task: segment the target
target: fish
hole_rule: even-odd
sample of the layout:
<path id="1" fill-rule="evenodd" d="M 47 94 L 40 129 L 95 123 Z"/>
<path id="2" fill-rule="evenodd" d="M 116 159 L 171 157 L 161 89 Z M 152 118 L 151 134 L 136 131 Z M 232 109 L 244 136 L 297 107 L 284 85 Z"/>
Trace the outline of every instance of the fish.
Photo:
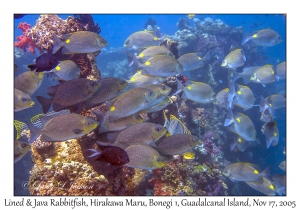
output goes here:
<path id="1" fill-rule="evenodd" d="M 198 103 L 210 103 L 214 101 L 215 99 L 215 95 L 214 91 L 208 84 L 200 82 L 196 82 L 189 80 L 185 82 L 185 87 L 183 87 L 180 81 L 177 81 L 178 89 L 183 91 L 183 93 L 181 97 L 183 99 L 188 99 Z"/>
<path id="2" fill-rule="evenodd" d="M 224 126 L 229 126 L 229 130 L 237 134 L 243 138 L 248 141 L 255 141 L 256 139 L 256 131 L 253 123 L 249 117 L 239 112 L 234 112 L 234 114 L 233 114 L 231 109 L 229 109 L 228 112 L 227 117 L 224 123 Z"/>
<path id="3" fill-rule="evenodd" d="M 266 84 L 271 83 L 276 81 L 276 77 L 274 72 L 273 67 L 272 65 L 267 64 L 259 68 L 251 75 L 250 80 L 253 82 L 262 84 L 265 87 Z"/>
<path id="4" fill-rule="evenodd" d="M 109 111 L 109 122 L 112 122 L 118 119 L 132 115 L 141 111 L 146 108 L 148 104 L 152 102 L 156 99 L 156 95 L 154 91 L 149 89 L 143 88 L 134 88 L 125 92 L 114 99 L 108 103 Z"/>
<path id="5" fill-rule="evenodd" d="M 286 175 L 284 174 L 277 174 L 272 176 L 272 181 L 273 179 L 276 190 L 276 193 L 279 195 L 286 195 Z"/>
<path id="6" fill-rule="evenodd" d="M 88 79 L 82 78 L 66 81 L 62 83 L 55 86 L 50 87 L 47 91 L 48 95 L 52 97 L 51 99 L 40 96 L 36 97 L 42 106 L 43 110 L 45 114 L 49 109 L 52 103 L 53 103 L 53 110 L 57 112 L 58 111 L 71 107 L 71 106 L 79 104 L 84 101 L 88 99 L 97 91 L 100 86 L 100 84 L 94 81 Z"/>
<path id="7" fill-rule="evenodd" d="M 102 161 L 112 164 L 110 165 L 120 166 L 124 165 L 128 163 L 129 163 L 129 157 L 125 150 L 121 148 L 114 146 L 109 146 L 101 144 L 101 142 L 96 142 L 97 144 L 98 149 L 89 149 L 86 151 L 91 151 L 93 154 L 87 157 L 98 157 L 94 160 L 97 161 Z"/>
<path id="8" fill-rule="evenodd" d="M 261 113 L 260 121 L 261 120 L 262 122 L 266 122 L 267 123 L 272 121 L 273 119 L 270 109 L 269 108 L 265 110 Z"/>
<path id="9" fill-rule="evenodd" d="M 190 19 L 194 18 L 196 15 L 197 14 L 189 14 L 186 16 Z"/>
<path id="10" fill-rule="evenodd" d="M 99 124 L 96 120 L 77 114 L 73 113 L 69 113 L 69 111 L 63 110 L 59 112 L 50 112 L 48 116 L 47 115 L 41 116 L 37 118 L 34 118 L 31 123 L 26 123 L 30 130 L 31 134 L 30 138 L 30 142 L 33 142 L 38 136 L 42 142 L 59 142 L 77 138 L 81 137 L 87 134 L 96 129 Z"/>
<path id="11" fill-rule="evenodd" d="M 217 94 L 215 98 L 216 99 L 213 103 L 218 106 L 223 108 L 227 108 L 229 107 L 228 96 L 229 92 L 229 88 L 225 88 L 218 93 Z"/>
<path id="12" fill-rule="evenodd" d="M 239 85 L 234 83 L 232 83 L 230 88 L 228 96 L 228 100 L 229 108 L 233 108 L 233 105 L 235 105 L 244 109 L 245 110 L 252 108 L 254 105 L 255 98 L 252 91 L 251 90 L 248 86 Z"/>
<path id="13" fill-rule="evenodd" d="M 24 93 L 21 91 L 15 88 L 14 89 L 14 112 L 16 112 L 29 108 L 33 107 L 35 103 L 33 101 L 29 95 Z"/>
<path id="14" fill-rule="evenodd" d="M 252 35 L 253 36 L 248 36 L 244 37 L 241 44 L 243 45 L 249 41 L 251 40 L 253 42 L 257 45 L 268 47 L 270 47 L 278 44 L 282 42 L 282 39 L 280 35 L 275 31 L 271 29 L 262 29 L 264 30 L 260 30 Z"/>
<path id="15" fill-rule="evenodd" d="M 259 171 L 259 167 L 256 165 L 251 163 L 243 162 L 237 162 L 232 164 L 231 164 L 226 167 L 225 168 L 222 173 L 232 181 L 234 182 L 237 181 L 244 181 L 246 182 L 255 181 L 260 178 L 263 177 L 270 177 L 270 169 L 268 166 L 264 171 L 260 172 Z"/>
<path id="16" fill-rule="evenodd" d="M 261 95 L 260 108 L 260 112 L 264 112 L 266 109 L 270 109 L 270 113 L 274 116 L 274 111 L 277 109 L 282 108 L 286 106 L 286 99 L 284 95 L 278 94 L 274 94 L 265 98 L 262 96 Z"/>
<path id="17" fill-rule="evenodd" d="M 148 104 L 143 110 L 146 110 L 156 105 L 162 101 L 163 101 L 163 99 L 167 97 L 167 95 L 171 92 L 171 88 L 163 84 L 155 84 L 151 85 L 145 86 L 145 88 L 152 90 L 155 92 L 156 96 L 155 100 Z"/>
<path id="18" fill-rule="evenodd" d="M 242 48 L 239 48 L 232 51 L 226 56 L 222 62 L 221 66 L 226 68 L 230 68 L 236 70 L 236 68 L 243 66 L 246 60 L 246 57 L 244 52 Z"/>
<path id="19" fill-rule="evenodd" d="M 272 120 L 273 121 L 268 122 L 263 125 L 261 130 L 265 136 L 266 141 L 266 145 L 268 149 L 270 147 L 270 145 L 275 146 L 278 144 L 279 138 L 279 132 L 276 121 Z"/>
<path id="20" fill-rule="evenodd" d="M 143 123 L 136 124 L 129 127 L 119 133 L 116 138 L 113 144 L 113 146 L 117 146 L 124 149 L 129 146 L 135 144 L 145 144 L 149 145 L 152 144 L 166 134 L 166 129 L 161 125 L 147 122 L 143 122 Z"/>
<path id="21" fill-rule="evenodd" d="M 106 101 L 108 101 L 116 97 L 128 86 L 128 82 L 126 80 L 118 78 L 110 77 L 106 77 L 108 78 L 99 79 L 101 80 L 97 81 L 100 85 L 98 89 L 89 99 L 84 102 L 86 106 L 86 109 L 90 109 Z"/>
<path id="22" fill-rule="evenodd" d="M 279 165 L 279 168 L 283 170 L 284 171 L 286 171 L 286 161 L 282 161 Z"/>
<path id="23" fill-rule="evenodd" d="M 31 148 L 31 146 L 28 142 L 22 141 L 14 140 L 14 163 L 15 163 L 22 159 L 27 153 Z"/>
<path id="24" fill-rule="evenodd" d="M 140 169 L 151 170 L 164 167 L 165 166 L 164 157 L 159 154 L 155 149 L 150 146 L 146 145 L 131 145 L 125 149 L 129 157 L 129 163 L 126 164 L 127 167 L 138 168 Z"/>
<path id="25" fill-rule="evenodd" d="M 14 72 L 18 70 L 19 69 L 18 65 L 14 63 Z"/>
<path id="26" fill-rule="evenodd" d="M 107 113 L 105 114 L 100 113 L 99 111 L 93 110 L 92 112 L 97 116 L 99 123 L 99 128 L 98 132 L 99 134 L 104 133 L 110 131 L 120 131 L 133 125 L 141 123 L 145 121 L 145 119 L 140 115 L 142 114 L 138 113 L 116 120 L 115 121 L 110 123 L 109 120 L 108 114 Z"/>
<path id="27" fill-rule="evenodd" d="M 49 71 L 47 73 L 49 72 L 50 78 L 60 80 L 66 81 L 79 78 L 81 69 L 76 65 L 76 63 L 71 60 L 62 60 L 64 61 L 60 61 L 56 67 Z"/>
<path id="28" fill-rule="evenodd" d="M 286 78 L 286 62 L 283 62 L 279 63 L 276 67 L 276 79 L 277 81 L 281 80 L 285 80 Z"/>
<path id="29" fill-rule="evenodd" d="M 126 82 L 128 82 L 130 87 L 136 88 L 138 87 L 142 87 L 153 84 L 160 84 L 166 80 L 162 77 L 147 75 L 143 75 L 141 70 L 139 70 Z"/>
<path id="30" fill-rule="evenodd" d="M 53 43 L 53 49 L 52 54 L 56 53 L 61 47 L 62 49 L 62 54 L 67 54 L 88 53 L 92 53 L 100 50 L 108 45 L 107 41 L 101 36 L 99 34 L 89 31 L 79 31 L 69 34 L 62 34 L 61 38 L 55 35 L 52 37 Z"/>
<path id="31" fill-rule="evenodd" d="M 151 46 L 149 47 L 148 47 L 139 54 L 136 58 L 140 63 L 144 63 L 150 59 L 151 58 L 157 55 L 165 55 L 169 56 L 174 57 L 173 53 L 170 50 L 163 46 Z M 133 57 L 131 57 L 135 55 L 133 55 L 128 53 L 127 54 L 129 58 L 129 65 L 130 67 L 133 63 Z"/>
<path id="32" fill-rule="evenodd" d="M 195 153 L 193 152 L 187 152 L 183 154 L 183 158 L 187 160 L 194 160 L 195 158 Z"/>
<path id="33" fill-rule="evenodd" d="M 51 53 L 44 53 L 35 59 L 35 64 L 32 64 L 28 65 L 28 68 L 32 69 L 30 70 L 33 71 L 40 72 L 49 71 L 56 67 L 59 61 L 55 55 Z"/>
<path id="34" fill-rule="evenodd" d="M 182 134 L 178 134 L 167 137 L 155 142 L 156 147 L 154 148 L 162 155 L 177 155 L 185 153 L 191 151 L 194 147 L 200 143 L 200 139 L 198 137 L 188 134 L 180 133 Z"/>
<path id="35" fill-rule="evenodd" d="M 209 59 L 210 61 L 210 52 L 207 52 L 205 56 L 201 58 L 199 53 L 188 53 L 181 56 L 177 59 L 182 66 L 184 72 L 185 71 L 192 71 L 198 69 L 199 69 L 205 66 L 205 64 Z"/>
<path id="36" fill-rule="evenodd" d="M 168 132 L 166 136 L 168 137 L 169 136 L 179 134 L 191 134 L 191 133 L 187 127 L 178 119 L 173 115 L 171 113 L 170 118 L 170 120 L 168 120 L 168 119 L 165 112 L 163 112 L 165 121 L 164 126 L 167 130 Z"/>
<path id="37" fill-rule="evenodd" d="M 141 69 L 141 73 L 144 75 L 158 76 L 161 77 L 169 77 L 183 72 L 183 70 L 182 66 L 176 58 L 170 56 L 164 55 L 157 55 L 151 58 L 143 64 L 139 62 L 135 57 L 133 60 L 134 64 L 138 67 L 137 68 Z"/>
<path id="38" fill-rule="evenodd" d="M 242 152 L 244 152 L 248 147 L 248 141 L 247 141 L 241 137 L 237 135 L 235 135 L 234 139 L 230 146 L 230 151 L 232 151 L 236 150 Z"/>
<path id="39" fill-rule="evenodd" d="M 149 32 L 145 31 L 139 31 L 134 33 L 133 33 L 126 39 L 124 43 L 124 47 L 136 49 L 138 49 L 153 46 L 159 46 L 161 41 L 161 39 Z"/>
<path id="40" fill-rule="evenodd" d="M 17 89 L 30 96 L 39 88 L 43 80 L 44 73 L 42 72 L 39 73 L 34 71 L 27 71 L 22 73 L 15 78 L 14 79 L 14 88 Z"/>
<path id="41" fill-rule="evenodd" d="M 143 110 L 147 113 L 157 112 L 162 110 L 170 104 L 174 103 L 173 102 L 168 95 L 167 97 L 166 97 L 159 103 L 146 110 Z"/>
<path id="42" fill-rule="evenodd" d="M 249 181 L 245 182 L 247 185 L 256 190 L 266 195 L 276 195 L 276 188 L 272 182 L 266 178 L 264 177 L 262 177 L 257 180 L 253 181 Z"/>
<path id="43" fill-rule="evenodd" d="M 243 72 L 239 73 L 232 69 L 230 69 L 232 72 L 233 73 L 232 82 L 235 82 L 237 79 L 242 78 L 244 83 L 245 84 L 249 84 L 247 83 L 254 82 L 250 79 L 257 69 L 258 70 L 262 66 L 246 66 L 243 68 Z"/>

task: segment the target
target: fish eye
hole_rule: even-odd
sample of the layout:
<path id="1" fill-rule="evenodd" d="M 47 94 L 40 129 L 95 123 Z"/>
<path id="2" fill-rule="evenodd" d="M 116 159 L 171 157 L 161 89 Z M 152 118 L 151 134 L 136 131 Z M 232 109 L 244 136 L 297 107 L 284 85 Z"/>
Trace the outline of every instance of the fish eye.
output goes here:
<path id="1" fill-rule="evenodd" d="M 197 140 L 197 138 L 193 138 L 193 141 L 196 142 Z"/>
<path id="2" fill-rule="evenodd" d="M 152 91 L 149 91 L 149 95 L 152 95 Z"/>
<path id="3" fill-rule="evenodd" d="M 88 126 L 92 124 L 92 122 L 91 121 L 87 121 L 87 123 L 86 123 Z"/>
<path id="4" fill-rule="evenodd" d="M 20 147 L 25 148 L 26 146 L 26 144 L 24 143 L 20 145 L 22 146 Z"/>
<path id="5" fill-rule="evenodd" d="M 90 82 L 90 85 L 93 86 L 95 85 L 95 82 Z"/>
<path id="6" fill-rule="evenodd" d="M 23 102 L 27 101 L 27 99 L 23 97 L 22 96 L 22 100 Z"/>
<path id="7" fill-rule="evenodd" d="M 161 88 L 164 90 L 167 88 L 164 86 Z"/>
<path id="8" fill-rule="evenodd" d="M 155 129 L 156 131 L 160 131 L 162 129 L 160 127 L 156 127 Z"/>
<path id="9" fill-rule="evenodd" d="M 121 81 L 120 83 L 122 86 L 125 82 L 126 81 Z"/>

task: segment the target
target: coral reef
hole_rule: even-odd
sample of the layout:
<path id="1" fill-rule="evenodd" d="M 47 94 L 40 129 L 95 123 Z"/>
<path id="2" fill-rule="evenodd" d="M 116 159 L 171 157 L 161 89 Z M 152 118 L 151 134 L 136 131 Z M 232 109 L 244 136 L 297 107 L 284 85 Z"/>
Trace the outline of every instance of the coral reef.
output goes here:
<path id="1" fill-rule="evenodd" d="M 36 54 L 35 47 L 37 47 L 34 41 L 27 32 L 30 31 L 30 24 L 24 23 L 26 22 L 21 22 L 18 26 L 17 28 L 21 29 L 23 34 L 23 35 L 17 37 L 17 39 L 18 41 L 14 43 L 14 46 L 21 49 L 25 52 L 28 47 L 28 51 L 33 53 L 34 55 Z"/>

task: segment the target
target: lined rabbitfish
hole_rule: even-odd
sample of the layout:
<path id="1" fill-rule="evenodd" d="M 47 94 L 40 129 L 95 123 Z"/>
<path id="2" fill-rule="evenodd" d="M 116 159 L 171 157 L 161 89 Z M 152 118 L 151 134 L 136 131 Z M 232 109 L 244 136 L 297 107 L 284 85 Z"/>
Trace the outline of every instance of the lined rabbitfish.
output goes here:
<path id="1" fill-rule="evenodd" d="M 112 122 L 118 119 L 132 115 L 139 112 L 147 107 L 149 103 L 151 103 L 156 99 L 156 95 L 154 91 L 149 89 L 143 88 L 134 88 L 125 92 L 114 99 L 110 102 L 109 103 L 109 122 Z"/>
<path id="2" fill-rule="evenodd" d="M 26 71 L 14 78 L 14 88 L 15 88 L 29 95 L 30 96 L 39 88 L 42 82 L 44 74 L 43 72 L 37 73 L 39 72 L 31 71 Z"/>
<path id="3" fill-rule="evenodd" d="M 85 135 L 89 133 L 97 127 L 99 123 L 93 119 L 85 117 L 81 115 L 72 113 L 71 114 L 67 111 L 63 110 L 59 112 L 51 112 L 47 115 L 32 118 L 32 124 L 28 123 L 27 125 L 31 131 L 30 142 L 33 142 L 39 135 L 40 141 L 63 141 L 71 139 L 78 138 Z"/>
<path id="4" fill-rule="evenodd" d="M 31 146 L 28 142 L 22 141 L 14 140 L 14 163 L 15 163 L 22 159 L 27 153 L 31 148 Z"/>
<path id="5" fill-rule="evenodd" d="M 262 84 L 265 88 L 265 84 L 271 83 L 276 81 L 276 77 L 274 72 L 273 67 L 272 65 L 267 64 L 259 68 L 251 75 L 250 80 L 253 82 Z"/>
<path id="6" fill-rule="evenodd" d="M 202 68 L 205 64 L 210 58 L 210 52 L 207 52 L 205 56 L 201 58 L 199 54 L 200 53 L 188 53 L 181 56 L 177 59 L 182 66 L 183 67 L 183 71 L 191 71 Z"/>
<path id="7" fill-rule="evenodd" d="M 217 92 L 216 99 L 213 103 L 218 106 L 224 108 L 228 108 L 229 104 L 228 100 L 229 88 L 225 88 L 222 90 L 218 93 Z"/>
<path id="8" fill-rule="evenodd" d="M 245 86 L 236 84 L 233 82 L 231 86 L 229 91 L 228 98 L 229 108 L 233 108 L 233 105 L 235 105 L 244 109 L 245 110 L 252 108 L 254 105 L 255 98 L 252 91 L 251 90 L 248 86 Z"/>
<path id="9" fill-rule="evenodd" d="M 226 56 L 222 62 L 221 66 L 226 68 L 235 69 L 238 67 L 243 66 L 246 60 L 246 57 L 242 48 L 240 48 L 232 51 Z"/>
<path id="10" fill-rule="evenodd" d="M 154 56 L 159 55 L 165 55 L 169 56 L 174 57 L 173 53 L 165 47 L 163 46 L 151 46 L 149 47 L 148 47 L 140 53 L 137 57 L 138 60 L 142 63 L 144 63 Z"/>
<path id="11" fill-rule="evenodd" d="M 273 179 L 276 190 L 276 193 L 279 195 L 286 195 L 286 175 L 284 174 L 277 174 L 272 176 L 272 181 Z"/>
<path id="12" fill-rule="evenodd" d="M 239 112 L 234 112 L 234 114 L 233 114 L 231 109 L 229 109 L 228 112 L 227 117 L 224 123 L 224 126 L 229 126 L 229 130 L 237 134 L 243 138 L 248 141 L 255 141 L 256 137 L 256 131 L 254 125 L 249 117 Z"/>
<path id="13" fill-rule="evenodd" d="M 200 141 L 198 137 L 188 134 L 180 133 L 182 134 L 178 134 L 167 137 L 160 140 L 155 143 L 157 147 L 155 147 L 160 154 L 163 155 L 175 155 L 182 154 L 186 152 L 193 150 L 191 149 L 193 148 L 200 143 Z"/>
<path id="14" fill-rule="evenodd" d="M 269 177 L 270 175 L 270 169 L 268 166 L 264 171 L 260 172 L 259 171 L 259 167 L 256 165 L 251 163 L 243 162 L 239 162 L 228 165 L 223 171 L 223 175 L 224 175 L 234 182 L 235 181 L 254 181 L 262 177 L 262 176 Z"/>
<path id="15" fill-rule="evenodd" d="M 108 45 L 107 41 L 102 37 L 96 33 L 89 31 L 79 31 L 69 34 L 62 34 L 60 38 L 55 35 L 52 38 L 54 43 L 53 44 L 53 52 L 51 53 L 56 53 L 61 47 L 62 49 L 62 54 L 66 54 L 87 53 L 92 53 L 100 50 Z"/>
<path id="16" fill-rule="evenodd" d="M 124 43 L 124 47 L 126 47 L 136 49 L 153 46 L 159 46 L 161 41 L 161 39 L 155 36 L 151 33 L 146 31 L 140 31 L 133 33 L 126 39 Z"/>
<path id="17" fill-rule="evenodd" d="M 254 42 L 257 45 L 269 47 L 273 46 L 282 42 L 281 36 L 275 31 L 270 29 L 264 29 L 257 32 L 251 36 L 244 37 L 241 44 L 243 45 L 250 40 Z"/>
<path id="18" fill-rule="evenodd" d="M 135 144 L 152 144 L 159 139 L 166 133 L 166 130 L 162 125 L 146 122 L 142 123 L 140 123 L 129 127 L 119 133 L 113 144 L 115 146 L 117 146 L 124 149 L 129 146 Z"/>
<path id="19" fill-rule="evenodd" d="M 165 79 L 162 77 L 147 75 L 143 75 L 141 70 L 139 70 L 126 82 L 128 82 L 130 87 L 144 87 L 148 85 L 155 84 L 161 84 Z"/>
<path id="20" fill-rule="evenodd" d="M 248 141 L 247 141 L 241 137 L 235 134 L 235 136 L 232 143 L 231 143 L 230 147 L 230 151 L 238 151 L 243 152 L 247 149 L 248 145 Z"/>
<path id="21" fill-rule="evenodd" d="M 64 82 L 55 86 L 50 87 L 47 91 L 48 95 L 54 97 L 50 99 L 41 96 L 37 96 L 37 99 L 41 104 L 43 108 L 43 112 L 46 113 L 49 109 L 52 103 L 53 103 L 53 110 L 55 111 L 59 111 L 70 107 L 74 105 L 76 105 L 88 99 L 97 91 L 100 86 L 100 84 L 94 81 L 87 79 L 83 78 L 80 78 L 76 79 Z"/>
<path id="22" fill-rule="evenodd" d="M 125 165 L 129 167 L 142 169 L 151 170 L 163 167 L 165 166 L 164 159 L 155 149 L 147 145 L 131 145 L 125 149 L 129 157 L 129 161 L 130 162 Z"/>
<path id="23" fill-rule="evenodd" d="M 29 108 L 33 107 L 35 103 L 34 103 L 29 95 L 24 93 L 21 91 L 15 88 L 14 89 L 14 112 L 16 112 Z"/>

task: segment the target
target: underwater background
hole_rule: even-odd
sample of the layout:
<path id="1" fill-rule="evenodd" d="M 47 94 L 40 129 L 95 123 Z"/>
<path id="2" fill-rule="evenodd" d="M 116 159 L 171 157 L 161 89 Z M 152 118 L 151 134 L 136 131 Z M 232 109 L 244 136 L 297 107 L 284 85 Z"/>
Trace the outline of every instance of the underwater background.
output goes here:
<path id="1" fill-rule="evenodd" d="M 106 164 L 95 165 L 83 155 L 83 150 L 89 148 L 81 138 L 77 144 L 74 139 L 69 143 L 61 142 L 57 143 L 52 151 L 33 149 L 26 154 L 21 160 L 14 164 L 14 195 L 265 195 L 251 188 L 244 182 L 233 182 L 222 174 L 223 169 L 231 163 L 242 162 L 247 162 L 259 165 L 262 170 L 270 166 L 270 175 L 286 174 L 279 166 L 281 162 L 285 160 L 286 134 L 286 107 L 276 109 L 276 115 L 275 119 L 278 127 L 279 140 L 277 145 L 266 148 L 265 137 L 261 131 L 264 122 L 260 121 L 260 112 L 258 106 L 244 111 L 238 107 L 234 108 L 250 117 L 255 127 L 257 140 L 244 151 L 231 151 L 230 146 L 233 135 L 223 124 L 227 113 L 225 109 L 212 104 L 190 103 L 179 106 L 178 111 L 188 113 L 191 119 L 185 124 L 192 134 L 198 136 L 205 144 L 195 150 L 196 158 L 191 161 L 178 158 L 161 169 L 156 169 L 152 171 L 123 167 L 107 167 Z M 282 14 L 200 14 L 190 17 L 186 14 L 119 14 L 92 15 L 93 20 L 101 29 L 100 35 L 107 41 L 108 46 L 102 49 L 100 54 L 96 56 L 96 63 L 102 78 L 111 77 L 122 78 L 128 80 L 135 72 L 134 67 L 128 67 L 127 54 L 123 43 L 132 33 L 146 29 L 150 20 L 155 21 L 161 37 L 167 36 L 178 42 L 179 56 L 188 53 L 201 51 L 202 57 L 209 50 L 213 59 L 210 66 L 183 74 L 194 81 L 208 83 L 216 93 L 229 86 L 229 70 L 220 66 L 222 61 L 229 52 L 241 46 L 242 37 L 263 29 L 273 29 L 281 36 L 282 42 L 272 47 L 266 47 L 249 44 L 243 47 L 247 58 L 244 66 L 261 66 L 267 64 L 275 66 L 280 63 L 286 61 L 286 16 Z M 42 108 L 35 96 L 43 96 L 49 87 L 59 83 L 44 76 L 42 84 L 31 97 L 35 104 L 33 108 L 27 109 L 14 113 L 14 119 L 22 122 L 27 121 L 32 117 L 43 112 Z M 265 98 L 273 94 L 286 94 L 286 80 L 281 80 L 268 84 L 264 87 L 256 82 L 248 84 L 255 97 L 255 104 L 259 104 L 261 95 Z M 14 73 L 14 78 L 28 70 L 27 65 L 32 64 L 35 58 L 41 54 L 36 48 L 36 54 L 15 47 L 14 63 L 19 67 Z M 18 42 L 17 37 L 24 35 L 18 27 L 20 23 L 27 22 L 32 28 L 40 18 L 40 14 L 29 14 L 14 20 L 14 41 Z M 59 186 L 66 182 L 68 176 L 85 179 L 82 183 L 77 183 L 77 186 L 102 186 L 97 190 L 85 189 L 81 187 L 72 189 L 71 185 L 64 191 Z M 61 174 L 56 175 L 51 164 L 59 163 L 54 167 L 71 171 L 77 168 L 79 175 Z M 164 125 L 164 119 L 161 113 L 154 115 L 148 114 L 151 122 Z M 66 147 L 70 154 L 82 153 L 69 159 L 61 155 Z M 64 20 L 73 14 L 59 14 L 58 17 Z M 44 184 L 51 179 L 51 187 Z M 178 87 L 171 82 L 173 90 Z M 244 84 L 240 78 L 237 84 Z M 203 24 L 198 29 L 196 23 Z M 51 159 L 50 165 L 46 160 Z M 240 66 L 238 73 L 242 70 Z"/>

